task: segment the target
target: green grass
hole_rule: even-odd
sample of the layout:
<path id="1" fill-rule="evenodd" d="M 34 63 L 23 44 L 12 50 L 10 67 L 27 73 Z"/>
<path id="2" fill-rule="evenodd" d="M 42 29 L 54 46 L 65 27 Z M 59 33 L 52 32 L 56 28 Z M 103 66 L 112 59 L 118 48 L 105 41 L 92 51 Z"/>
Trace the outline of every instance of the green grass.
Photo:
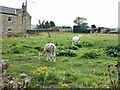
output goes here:
<path id="1" fill-rule="evenodd" d="M 28 74 L 29 75 L 33 78 L 31 85 L 32 86 L 34 86 L 39 85 L 39 81 L 38 83 L 34 78 L 35 77 L 32 71 L 40 66 L 44 66 L 48 68 L 49 78 L 44 85 L 47 86 L 53 85 L 54 87 L 59 86 L 59 82 L 65 83 L 69 85 L 69 87 L 81 87 L 79 88 L 86 87 L 109 87 L 109 85 L 108 80 L 104 80 L 106 79 L 104 78 L 108 76 L 107 67 L 108 64 L 115 64 L 118 59 L 117 57 L 111 57 L 106 55 L 105 51 L 104 51 L 107 46 L 111 46 L 118 45 L 118 35 L 116 34 L 81 34 L 82 36 L 80 44 L 83 46 L 73 51 L 78 55 L 74 57 L 58 56 L 57 55 L 56 62 L 52 62 L 46 61 L 44 56 L 42 62 L 38 62 L 38 50 L 34 48 L 38 47 L 42 49 L 46 43 L 51 42 L 55 43 L 57 46 L 57 52 L 59 52 L 58 46 L 59 47 L 61 46 L 64 50 L 64 46 L 68 47 L 72 45 L 71 40 L 75 33 L 61 33 L 56 32 L 51 34 L 52 37 L 48 37 L 47 33 L 41 33 L 38 35 L 33 35 L 26 37 L 3 37 L 2 40 L 2 58 L 8 61 L 10 65 L 9 70 L 8 68 L 7 72 L 15 77 L 18 77 L 19 73 L 23 72 Z M 86 58 L 81 58 L 84 54 L 90 51 L 94 51 L 94 52 L 99 54 L 97 58 L 90 58 L 92 59 Z M 92 46 L 87 46 L 82 43 L 84 42 L 88 42 L 92 44 Z M 50 80 L 50 75 L 52 78 L 52 74 L 55 78 Z M 17 62 L 21 60 L 25 61 L 23 62 Z M 53 68 L 55 69 L 53 73 Z"/>

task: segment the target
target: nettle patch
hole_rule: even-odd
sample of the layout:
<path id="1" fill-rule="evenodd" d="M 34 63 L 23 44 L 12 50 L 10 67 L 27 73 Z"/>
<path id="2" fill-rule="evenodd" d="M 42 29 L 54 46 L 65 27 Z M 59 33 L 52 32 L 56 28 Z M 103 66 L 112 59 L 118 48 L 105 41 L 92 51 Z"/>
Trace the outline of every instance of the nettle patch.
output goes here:
<path id="1" fill-rule="evenodd" d="M 42 47 L 37 46 L 33 48 L 38 51 L 43 51 L 43 47 Z"/>
<path id="2" fill-rule="evenodd" d="M 79 48 L 77 46 L 73 45 L 71 46 L 58 46 L 58 49 L 56 53 L 57 56 L 68 56 L 73 57 L 77 56 L 76 52 L 73 50 L 78 50 Z"/>
<path id="3" fill-rule="evenodd" d="M 118 46 L 110 46 L 106 47 L 105 51 L 108 56 L 115 57 L 120 57 L 120 47 Z"/>
<path id="4" fill-rule="evenodd" d="M 93 50 L 91 50 L 87 52 L 82 56 L 82 58 L 93 59 L 98 58 L 99 55 L 100 57 L 100 55 L 97 51 Z"/>
<path id="5" fill-rule="evenodd" d="M 77 50 L 78 50 L 78 47 L 74 45 L 70 46 L 67 46 L 66 49 Z"/>
<path id="6" fill-rule="evenodd" d="M 74 45 L 70 46 L 60 46 L 56 47 L 59 49 L 57 50 L 63 50 L 67 49 L 74 50 L 78 50 L 79 49 L 78 46 Z"/>
<path id="7" fill-rule="evenodd" d="M 8 50 L 4 51 L 6 53 L 4 54 L 8 54 L 19 53 L 23 53 L 23 48 L 16 46 L 12 46 L 14 47 L 10 47 Z"/>
<path id="8" fill-rule="evenodd" d="M 64 49 L 66 50 L 61 50 L 57 51 L 56 55 L 59 56 L 67 56 L 74 57 L 78 55 L 74 52 L 76 51 L 70 50 Z"/>
<path id="9" fill-rule="evenodd" d="M 80 45 L 88 47 L 92 47 L 94 45 L 90 42 L 86 41 L 87 42 L 82 42 L 82 44 Z"/>
<path id="10" fill-rule="evenodd" d="M 80 44 L 75 44 L 75 46 L 79 47 L 77 48 L 82 48 L 82 45 Z"/>

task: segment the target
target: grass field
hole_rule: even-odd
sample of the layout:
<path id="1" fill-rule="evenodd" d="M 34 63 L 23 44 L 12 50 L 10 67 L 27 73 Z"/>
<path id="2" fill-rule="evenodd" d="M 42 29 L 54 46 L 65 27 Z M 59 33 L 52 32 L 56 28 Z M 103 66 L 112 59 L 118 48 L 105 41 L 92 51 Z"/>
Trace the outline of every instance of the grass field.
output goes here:
<path id="1" fill-rule="evenodd" d="M 27 74 L 31 76 L 32 80 L 31 85 L 29 86 L 34 87 L 42 85 L 46 87 L 51 87 L 49 86 L 58 87 L 81 87 L 79 88 L 88 87 L 100 87 L 105 88 L 110 86 L 109 77 L 107 69 L 107 65 L 110 64 L 116 64 L 116 61 L 118 61 L 118 58 L 109 56 L 105 53 L 105 49 L 109 46 L 117 46 L 118 44 L 118 35 L 116 34 L 81 34 L 82 36 L 79 47 L 72 46 L 71 41 L 72 37 L 76 34 L 74 33 L 61 33 L 55 32 L 50 34 L 53 37 L 48 37 L 48 33 L 41 33 L 38 35 L 32 35 L 25 37 L 3 37 L 2 40 L 2 58 L 8 61 L 10 65 L 9 69 L 7 71 L 9 74 L 15 77 L 19 77 L 17 76 L 22 72 Z M 54 62 L 46 61 L 46 59 L 44 55 L 41 62 L 38 58 L 38 51 L 42 52 L 44 45 L 49 42 L 50 42 L 54 43 L 57 47 L 57 53 L 56 62 Z M 44 74 L 44 75 L 41 76 L 39 71 L 39 76 L 38 74 L 34 74 L 33 71 L 40 67 L 47 68 L 47 69 Z M 68 50 L 71 54 L 67 56 L 63 55 L 59 55 L 59 53 L 63 51 L 67 51 Z M 88 56 L 92 55 L 92 57 Z M 76 54 L 73 56 L 71 55 Z M 73 49 L 76 48 L 76 50 Z"/>

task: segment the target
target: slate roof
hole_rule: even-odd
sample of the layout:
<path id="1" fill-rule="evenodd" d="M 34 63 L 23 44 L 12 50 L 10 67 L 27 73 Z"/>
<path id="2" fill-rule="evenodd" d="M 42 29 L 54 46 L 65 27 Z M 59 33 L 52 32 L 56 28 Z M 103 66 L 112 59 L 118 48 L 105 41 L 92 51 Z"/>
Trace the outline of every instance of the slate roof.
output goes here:
<path id="1" fill-rule="evenodd" d="M 0 6 L 0 13 L 9 14 L 16 15 L 21 9 L 12 8 L 10 7 Z"/>

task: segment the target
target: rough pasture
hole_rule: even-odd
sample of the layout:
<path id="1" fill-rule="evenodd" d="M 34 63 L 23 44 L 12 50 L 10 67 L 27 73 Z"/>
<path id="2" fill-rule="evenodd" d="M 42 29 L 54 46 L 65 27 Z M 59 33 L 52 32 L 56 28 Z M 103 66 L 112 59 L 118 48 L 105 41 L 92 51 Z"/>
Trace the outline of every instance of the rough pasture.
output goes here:
<path id="1" fill-rule="evenodd" d="M 9 74 L 15 76 L 13 77 L 17 77 L 19 73 L 23 72 L 31 76 L 32 78 L 31 86 L 38 87 L 36 86 L 52 87 L 50 86 L 59 87 L 81 87 L 79 88 L 86 87 L 103 87 L 101 88 L 109 87 L 109 77 L 107 69 L 107 65 L 110 64 L 115 64 L 118 59 L 117 57 L 112 57 L 107 55 L 105 51 L 106 47 L 110 46 L 114 46 L 118 45 L 118 35 L 116 34 L 82 34 L 82 38 L 80 44 L 76 46 L 72 46 L 71 39 L 76 34 L 72 33 L 59 33 L 55 32 L 57 33 L 51 33 L 52 37 L 48 37 L 47 33 L 42 33 L 38 35 L 33 35 L 26 37 L 3 37 L 2 40 L 2 58 L 9 61 L 10 67 L 7 71 Z M 51 62 L 44 60 L 47 58 L 43 57 L 42 62 L 38 62 L 38 51 L 43 51 L 43 49 L 44 45 L 49 42 L 51 42 L 55 44 L 57 48 L 57 53 L 56 62 Z M 36 75 L 36 70 L 38 67 L 40 72 Z M 59 55 L 60 53 L 61 53 L 65 55 Z M 45 74 L 43 75 L 41 77 L 41 74 Z"/>

